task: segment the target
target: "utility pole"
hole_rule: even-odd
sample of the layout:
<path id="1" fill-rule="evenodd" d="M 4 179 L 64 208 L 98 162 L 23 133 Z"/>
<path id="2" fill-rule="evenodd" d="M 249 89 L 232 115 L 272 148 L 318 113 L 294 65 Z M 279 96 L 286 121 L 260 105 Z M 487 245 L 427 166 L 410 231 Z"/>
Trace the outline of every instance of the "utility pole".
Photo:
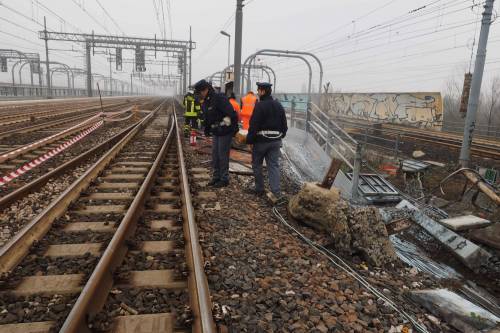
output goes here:
<path id="1" fill-rule="evenodd" d="M 241 96 L 240 86 L 241 82 L 241 68 L 242 46 L 242 37 L 243 15 L 243 0 L 237 0 L 235 27 L 235 40 L 234 45 L 235 43 L 234 58 L 234 85 L 233 90 L 235 94 L 237 99 Z"/>
<path id="2" fill-rule="evenodd" d="M 87 40 L 86 43 L 86 62 L 87 82 L 87 96 L 92 98 L 93 94 L 92 79 L 91 60 L 91 42 Z"/>
<path id="3" fill-rule="evenodd" d="M 192 27 L 190 26 L 189 44 L 189 86 L 192 86 Z M 162 69 L 162 73 L 163 75 L 163 71 Z"/>
<path id="4" fill-rule="evenodd" d="M 486 1 L 482 18 L 482 23 L 477 51 L 474 71 L 472 79 L 470 95 L 464 129 L 464 136 L 460 154 L 460 163 L 462 167 L 469 167 L 470 157 L 470 150 L 473 138 L 473 133 L 475 128 L 476 118 L 484 69 L 486 56 L 486 51 L 490 27 L 491 23 L 494 0 L 486 0 Z"/>
<path id="5" fill-rule="evenodd" d="M 184 60 L 183 63 L 183 94 L 186 94 L 187 92 L 187 54 L 186 50 L 184 50 L 183 55 Z"/>
<path id="6" fill-rule="evenodd" d="M 113 94 L 113 89 L 112 72 L 112 57 L 110 52 L 109 65 L 110 65 L 109 68 L 110 83 L 110 87 L 111 97 Z"/>
<path id="7" fill-rule="evenodd" d="M 51 98 L 51 80 L 50 76 L 49 59 L 48 39 L 46 22 L 46 18 L 44 15 L 44 38 L 45 42 L 46 60 L 46 70 L 47 90 L 47 98 Z"/>
<path id="8" fill-rule="evenodd" d="M 133 95 L 133 80 L 132 82 L 133 78 L 133 74 L 131 72 L 130 77 L 130 95 Z"/>

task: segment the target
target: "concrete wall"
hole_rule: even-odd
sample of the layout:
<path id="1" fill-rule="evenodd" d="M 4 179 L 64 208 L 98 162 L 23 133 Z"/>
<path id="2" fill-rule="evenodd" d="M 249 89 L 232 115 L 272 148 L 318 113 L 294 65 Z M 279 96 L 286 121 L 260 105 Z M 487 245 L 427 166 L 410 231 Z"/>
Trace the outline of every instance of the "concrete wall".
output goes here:
<path id="1" fill-rule="evenodd" d="M 440 129 L 443 121 L 443 101 L 440 93 L 433 92 L 429 93 L 333 93 L 322 96 L 321 104 L 322 110 L 328 110 L 333 115 L 344 116 L 378 122 L 384 122 L 402 124 L 424 128 L 435 128 Z"/>

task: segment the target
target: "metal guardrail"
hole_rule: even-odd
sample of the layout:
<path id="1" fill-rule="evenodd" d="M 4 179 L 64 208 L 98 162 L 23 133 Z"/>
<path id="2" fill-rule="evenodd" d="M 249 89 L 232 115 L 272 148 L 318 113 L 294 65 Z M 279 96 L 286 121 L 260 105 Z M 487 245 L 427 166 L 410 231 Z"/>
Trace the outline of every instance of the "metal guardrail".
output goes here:
<path id="1" fill-rule="evenodd" d="M 47 87 L 43 86 L 24 84 L 23 85 L 17 84 L 13 87 L 11 83 L 0 83 L 0 98 L 18 98 L 23 97 L 34 98 L 47 96 Z M 51 94 L 52 98 L 57 97 L 87 97 L 87 90 L 84 88 L 77 88 L 57 87 L 51 86 Z M 101 96 L 139 95 L 135 92 L 132 93 L 124 91 L 122 92 L 116 91 L 101 90 Z M 93 90 L 94 94 L 98 96 L 98 90 Z"/>
<path id="2" fill-rule="evenodd" d="M 327 113 L 322 110 L 313 102 L 308 102 L 305 110 L 296 110 L 297 101 L 292 101 L 290 108 L 285 108 L 291 127 L 301 129 L 312 135 L 315 140 L 330 157 L 342 160 L 352 171 L 352 179 L 351 198 L 355 200 L 358 196 L 358 191 L 359 179 L 362 161 L 362 151 L 363 145 L 356 140 L 336 123 Z"/>

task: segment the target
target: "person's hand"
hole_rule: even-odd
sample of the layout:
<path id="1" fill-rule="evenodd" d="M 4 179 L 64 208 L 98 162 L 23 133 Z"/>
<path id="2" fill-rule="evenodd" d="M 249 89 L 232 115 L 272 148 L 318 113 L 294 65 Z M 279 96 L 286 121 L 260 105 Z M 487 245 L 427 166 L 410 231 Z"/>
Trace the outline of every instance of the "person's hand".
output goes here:
<path id="1" fill-rule="evenodd" d="M 230 117 L 227 116 L 223 118 L 223 122 L 225 126 L 229 126 L 231 125 L 231 121 Z"/>

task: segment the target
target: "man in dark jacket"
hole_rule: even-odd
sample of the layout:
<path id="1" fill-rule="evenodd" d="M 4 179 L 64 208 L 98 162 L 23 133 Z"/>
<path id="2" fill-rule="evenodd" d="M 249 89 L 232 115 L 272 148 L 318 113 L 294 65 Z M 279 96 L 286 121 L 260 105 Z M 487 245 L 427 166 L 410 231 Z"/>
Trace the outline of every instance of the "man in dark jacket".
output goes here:
<path id="1" fill-rule="evenodd" d="M 209 183 L 210 186 L 221 187 L 226 187 L 229 183 L 229 157 L 232 139 L 238 128 L 238 117 L 227 97 L 223 94 L 215 92 L 211 84 L 205 80 L 201 80 L 195 84 L 195 90 L 200 96 L 203 101 L 205 136 L 213 135 L 212 155 L 213 175 L 212 179 Z"/>
<path id="2" fill-rule="evenodd" d="M 257 83 L 258 89 L 259 101 L 256 105 L 250 120 L 249 132 L 246 140 L 248 144 L 253 144 L 252 157 L 252 164 L 255 180 L 255 188 L 253 192 L 257 195 L 264 195 L 264 180 L 262 170 L 263 161 L 265 158 L 268 171 L 269 181 L 269 185 L 272 193 L 276 198 L 280 198 L 280 164 L 279 160 L 281 155 L 280 150 L 282 144 L 282 140 L 286 135 L 288 129 L 285 111 L 282 105 L 271 96 L 272 90 L 272 84 L 268 83 Z"/>

